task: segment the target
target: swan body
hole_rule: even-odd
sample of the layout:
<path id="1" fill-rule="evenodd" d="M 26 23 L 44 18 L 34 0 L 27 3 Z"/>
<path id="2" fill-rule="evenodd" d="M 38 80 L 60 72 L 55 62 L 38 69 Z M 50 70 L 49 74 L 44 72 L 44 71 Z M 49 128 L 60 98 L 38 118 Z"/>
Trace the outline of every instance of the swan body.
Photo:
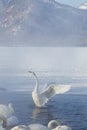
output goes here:
<path id="1" fill-rule="evenodd" d="M 49 99 L 57 94 L 62 94 L 68 91 L 69 91 L 69 90 L 71 86 L 69 85 L 59 85 L 53 84 L 49 86 L 44 85 L 46 86 L 45 87 L 41 93 L 39 90 L 39 82 L 37 77 L 35 73 L 31 71 L 27 71 L 30 73 L 32 73 L 36 81 L 36 84 L 33 92 L 32 93 L 32 97 L 34 102 L 37 107 L 44 107 L 45 105 L 49 100 Z"/>
<path id="2" fill-rule="evenodd" d="M 43 125 L 39 124 L 32 124 L 30 125 L 29 126 L 30 130 L 50 130 L 48 128 Z"/>
<path id="3" fill-rule="evenodd" d="M 10 103 L 7 105 L 0 104 L 0 118 L 2 118 L 4 123 L 4 128 L 16 125 L 18 124 L 18 120 L 16 116 L 13 116 L 14 112 L 14 110 L 11 103 Z"/>
<path id="4" fill-rule="evenodd" d="M 65 125 L 62 125 L 58 126 L 55 128 L 51 130 L 71 130 L 71 128 Z"/>

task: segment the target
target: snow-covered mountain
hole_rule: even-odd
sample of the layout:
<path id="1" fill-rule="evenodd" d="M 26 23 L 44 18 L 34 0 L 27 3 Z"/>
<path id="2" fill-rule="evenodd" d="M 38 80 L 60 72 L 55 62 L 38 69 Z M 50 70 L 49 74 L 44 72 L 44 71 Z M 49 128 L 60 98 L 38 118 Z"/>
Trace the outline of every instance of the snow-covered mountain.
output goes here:
<path id="1" fill-rule="evenodd" d="M 70 45 L 81 45 L 86 43 L 87 29 L 87 12 L 65 5 L 59 3 L 54 0 L 9 0 L 4 6 L 3 12 L 0 13 L 0 42 L 1 40 L 0 44 L 3 46 L 5 45 L 9 46 L 14 45 L 22 45 L 33 46 L 31 45 L 38 46 L 46 46 L 53 45 L 51 46 L 57 45 L 55 46 Z"/>
<path id="2" fill-rule="evenodd" d="M 79 6 L 79 9 L 87 10 L 87 2 L 84 3 Z"/>

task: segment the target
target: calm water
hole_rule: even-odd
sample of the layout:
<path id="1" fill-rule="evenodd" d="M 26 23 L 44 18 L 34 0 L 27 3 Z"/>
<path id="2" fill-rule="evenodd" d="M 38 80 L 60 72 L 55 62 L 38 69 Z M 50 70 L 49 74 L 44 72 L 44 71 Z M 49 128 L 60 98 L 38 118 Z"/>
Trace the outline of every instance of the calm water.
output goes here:
<path id="1" fill-rule="evenodd" d="M 33 79 L 29 79 L 29 77 L 23 76 L 25 77 L 18 76 L 12 77 L 14 76 L 1 76 L 0 79 L 0 88 L 4 88 L 5 89 L 1 89 L 0 96 L 0 103 L 6 104 L 10 102 L 12 102 L 13 106 L 15 110 L 15 113 L 19 120 L 20 124 L 24 124 L 39 123 L 46 125 L 47 125 L 49 121 L 53 119 L 57 119 L 61 124 L 66 124 L 70 126 L 73 130 L 87 130 L 87 89 L 86 87 L 87 83 L 87 79 L 79 77 L 80 78 L 74 77 L 48 77 L 40 78 L 41 89 L 45 82 L 48 82 L 48 84 L 52 83 L 51 81 L 55 82 L 53 83 L 58 83 L 71 84 L 72 86 L 71 91 L 63 95 L 57 95 L 51 99 L 48 103 L 45 108 L 40 109 L 35 107 L 31 95 L 31 93 L 33 89 L 34 84 L 34 80 Z"/>

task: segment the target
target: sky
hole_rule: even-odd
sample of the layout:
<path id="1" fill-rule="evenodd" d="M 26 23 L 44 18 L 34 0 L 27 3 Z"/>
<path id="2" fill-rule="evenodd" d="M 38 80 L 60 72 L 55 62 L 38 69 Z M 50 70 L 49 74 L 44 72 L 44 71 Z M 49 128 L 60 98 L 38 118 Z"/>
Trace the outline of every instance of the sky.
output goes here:
<path id="1" fill-rule="evenodd" d="M 79 5 L 87 1 L 85 0 L 55 0 L 61 3 L 67 4 L 75 7 L 79 7 Z"/>
<path id="2" fill-rule="evenodd" d="M 83 3 L 87 0 L 55 0 L 61 3 L 67 4 L 72 6 L 77 7 L 82 3 Z M 10 1 L 8 0 L 2 0 L 5 2 Z"/>
<path id="3" fill-rule="evenodd" d="M 0 74 L 7 73 L 27 73 L 27 71 L 33 69 L 31 70 L 38 71 L 50 71 L 48 72 L 54 71 L 58 73 L 59 71 L 62 74 L 73 74 L 78 73 L 80 75 L 87 75 L 87 48 L 73 48 L 67 47 L 69 48 L 65 48 L 57 47 L 59 48 L 53 47 L 18 47 L 0 47 Z"/>

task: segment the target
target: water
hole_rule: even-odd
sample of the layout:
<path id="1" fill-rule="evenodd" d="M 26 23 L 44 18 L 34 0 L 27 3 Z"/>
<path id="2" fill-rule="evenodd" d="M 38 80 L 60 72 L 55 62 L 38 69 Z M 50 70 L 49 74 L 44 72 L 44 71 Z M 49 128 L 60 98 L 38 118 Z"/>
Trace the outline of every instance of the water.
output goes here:
<path id="1" fill-rule="evenodd" d="M 7 104 L 10 102 L 12 103 L 15 110 L 15 115 L 18 117 L 20 124 L 25 124 L 27 125 L 33 123 L 40 123 L 47 126 L 48 122 L 53 119 L 57 119 L 61 124 L 65 124 L 69 126 L 74 130 L 87 130 L 87 86 L 87 78 L 78 77 L 61 77 L 63 76 L 55 77 L 42 77 L 38 78 L 40 79 L 41 89 L 45 82 L 48 82 L 48 84 L 52 83 L 52 81 L 55 83 L 71 84 L 72 86 L 71 90 L 65 94 L 61 95 L 57 95 L 51 99 L 48 103 L 45 108 L 39 109 L 41 108 L 36 108 L 33 102 L 32 98 L 31 93 L 34 87 L 34 80 L 31 78 L 24 76 L 1 76 L 0 79 L 0 99 L 0 103 Z"/>

